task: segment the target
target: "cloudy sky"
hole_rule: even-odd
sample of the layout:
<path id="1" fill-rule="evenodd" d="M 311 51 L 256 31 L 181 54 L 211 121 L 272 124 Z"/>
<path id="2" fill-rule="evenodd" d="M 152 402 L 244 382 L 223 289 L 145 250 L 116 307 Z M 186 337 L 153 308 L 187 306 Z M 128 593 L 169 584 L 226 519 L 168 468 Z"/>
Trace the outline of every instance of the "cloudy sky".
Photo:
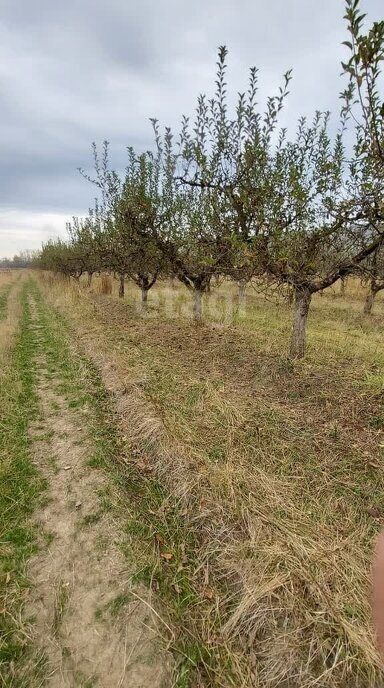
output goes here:
<path id="1" fill-rule="evenodd" d="M 152 146 L 152 135 L 148 117 L 155 116 L 163 123 L 177 127 L 181 113 L 192 113 L 198 92 L 212 92 L 217 45 L 226 44 L 229 49 L 229 89 L 235 93 L 245 88 L 248 68 L 252 65 L 260 67 L 260 101 L 277 88 L 281 74 L 292 66 L 294 75 L 288 107 L 284 116 L 287 124 L 293 123 L 300 114 L 310 114 L 316 109 L 338 111 L 338 94 L 341 89 L 340 64 L 346 49 L 339 44 L 346 39 L 343 0 L 222 0 L 64 0 L 0 0 L 0 256 L 10 256 L 18 250 L 36 248 L 49 237 L 65 233 L 65 221 L 73 215 L 82 215 L 93 202 L 95 191 L 77 172 L 77 167 L 91 168 L 91 141 L 110 140 L 113 165 L 123 168 L 126 145 L 133 145 L 142 150 Z M 371 20 L 383 18 L 382 0 L 360 0 Z"/>

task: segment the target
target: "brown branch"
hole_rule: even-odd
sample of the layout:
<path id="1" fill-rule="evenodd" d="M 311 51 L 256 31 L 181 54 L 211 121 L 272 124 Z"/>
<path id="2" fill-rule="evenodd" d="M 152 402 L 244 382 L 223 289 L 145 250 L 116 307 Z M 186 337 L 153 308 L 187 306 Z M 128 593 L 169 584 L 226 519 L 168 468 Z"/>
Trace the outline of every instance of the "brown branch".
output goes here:
<path id="1" fill-rule="evenodd" d="M 338 267 L 336 270 L 321 280 L 311 284 L 312 292 L 316 292 L 326 288 L 334 284 L 337 280 L 350 274 L 351 274 L 362 261 L 376 251 L 384 242 L 384 234 L 380 234 L 377 239 L 356 254 L 347 262 Z"/>

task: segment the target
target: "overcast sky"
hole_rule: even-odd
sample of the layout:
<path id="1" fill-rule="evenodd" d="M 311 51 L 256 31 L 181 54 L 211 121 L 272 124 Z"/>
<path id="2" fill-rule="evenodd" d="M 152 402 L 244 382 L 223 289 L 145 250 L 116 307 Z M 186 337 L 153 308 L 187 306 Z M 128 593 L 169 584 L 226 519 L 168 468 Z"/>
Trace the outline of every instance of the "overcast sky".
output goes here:
<path id="1" fill-rule="evenodd" d="M 316 109 L 338 111 L 338 94 L 343 84 L 340 74 L 340 61 L 347 52 L 340 44 L 346 37 L 343 0 L 210 0 L 135 0 L 0 0 L 0 256 L 9 256 L 24 248 L 38 248 L 43 240 L 65 232 L 65 222 L 73 215 L 85 214 L 95 194 L 94 188 L 80 177 L 76 167 L 91 168 L 91 141 L 110 140 L 113 165 L 124 166 L 125 146 L 133 145 L 142 150 L 152 146 L 152 133 L 148 118 L 155 116 L 165 125 L 177 127 L 182 113 L 192 114 L 198 92 L 212 92 L 217 46 L 225 43 L 229 49 L 229 89 L 235 93 L 245 88 L 248 68 L 255 64 L 260 70 L 260 101 L 277 88 L 282 73 L 293 67 L 293 79 L 285 121 L 290 125 L 302 114 L 310 114 Z M 383 19 L 382 0 L 360 0 L 370 19 Z"/>

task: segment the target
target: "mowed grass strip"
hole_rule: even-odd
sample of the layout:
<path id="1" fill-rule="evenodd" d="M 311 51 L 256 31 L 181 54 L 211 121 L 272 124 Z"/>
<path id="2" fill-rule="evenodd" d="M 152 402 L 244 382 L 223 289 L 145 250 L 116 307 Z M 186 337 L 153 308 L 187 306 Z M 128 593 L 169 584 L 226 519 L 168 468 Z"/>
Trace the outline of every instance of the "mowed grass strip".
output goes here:
<path id="1" fill-rule="evenodd" d="M 10 278 L 7 280 L 0 280 L 0 321 L 5 319 L 7 314 L 7 309 L 8 299 L 12 286 L 12 279 Z"/>
<path id="2" fill-rule="evenodd" d="M 17 274 L 13 272 L 9 271 L 0 271 L 0 321 L 5 319 L 7 315 L 7 305 L 8 299 L 12 286 L 19 281 L 21 277 L 21 273 Z"/>
<path id="3" fill-rule="evenodd" d="M 364 296 L 355 302 L 355 317 L 346 311 L 339 299 L 325 296 L 315 301 L 310 322 L 310 345 L 306 360 L 294 365 L 284 354 L 290 314 L 286 304 L 251 299 L 251 308 L 235 325 L 210 322 L 196 329 L 186 318 L 166 318 L 161 310 L 142 317 L 131 306 L 60 283 L 50 292 L 73 322 L 73 331 L 93 358 L 113 392 L 116 380 L 121 386 L 117 402 L 123 433 L 130 449 L 134 484 L 158 484 L 159 505 L 146 512 L 145 493 L 137 487 L 138 501 L 144 503 L 135 527 L 159 548 L 159 563 L 138 570 L 138 576 L 161 593 L 177 628 L 184 629 L 178 646 L 192 672 L 187 670 L 184 685 L 195 685 L 196 673 L 202 685 L 307 688 L 318 685 L 328 688 L 364 688 L 384 683 L 373 639 L 370 605 L 370 567 L 375 536 L 384 519 L 382 329 L 377 319 L 366 321 L 359 316 Z M 174 572 L 173 587 L 164 582 L 164 570 Z M 178 616 L 172 616 L 178 596 L 182 599 Z M 188 582 L 179 585 L 178 570 Z M 314 343 L 318 332 L 321 342 L 317 350 Z M 159 513 L 166 523 L 160 530 Z M 186 633 L 191 641 L 183 646 Z M 173 556 L 164 562 L 163 553 Z"/>
<path id="4" fill-rule="evenodd" d="M 207 598 L 203 599 L 193 586 L 193 571 L 197 565 L 193 558 L 195 550 L 184 523 L 178 499 L 169 493 L 155 475 L 151 475 L 137 468 L 125 436 L 119 427 L 113 400 L 105 387 L 99 371 L 92 361 L 77 350 L 66 320 L 56 309 L 47 303 L 34 283 L 31 288 L 36 306 L 41 338 L 47 358 L 48 370 L 59 372 L 60 390 L 65 397 L 70 408 L 76 408 L 84 430 L 90 433 L 94 450 L 89 465 L 108 474 L 110 486 L 99 493 L 100 510 L 109 510 L 113 518 L 121 525 L 120 546 L 127 559 L 129 570 L 133 572 L 127 579 L 127 595 L 118 604 L 131 600 L 137 590 L 141 596 L 140 586 L 147 585 L 155 596 L 152 602 L 165 622 L 160 623 L 160 633 L 164 635 L 164 641 L 174 652 L 176 658 L 174 684 L 175 688 L 188 688 L 204 678 L 204 685 L 216 685 L 216 680 L 224 671 L 232 686 L 236 685 L 227 648 L 212 647 L 192 632 L 193 624 L 184 624 L 189 612 L 196 605 L 212 602 Z M 100 608 L 100 616 L 107 611 Z M 115 605 L 109 611 L 114 613 Z"/>
<path id="5" fill-rule="evenodd" d="M 6 315 L 7 309 L 7 303 L 10 287 L 3 287 L 0 291 L 0 320 L 4 319 Z"/>
<path id="6" fill-rule="evenodd" d="M 24 285 L 22 295 L 22 311 L 17 332 L 15 323 L 14 338 L 10 345 L 7 336 L 7 350 L 0 373 L 0 543 L 0 683 L 8 688 L 40 686 L 44 660 L 42 656 L 31 658 L 29 651 L 30 647 L 28 624 L 22 617 L 22 607 L 28 593 L 29 584 L 26 574 L 27 561 L 36 550 L 37 533 L 31 519 L 33 511 L 44 488 L 44 484 L 31 461 L 28 431 L 29 423 L 37 414 L 37 402 L 35 390 L 34 359 L 36 344 L 31 325 L 31 318 L 27 301 L 28 286 Z M 20 307 L 14 298 L 10 307 L 16 310 Z"/>

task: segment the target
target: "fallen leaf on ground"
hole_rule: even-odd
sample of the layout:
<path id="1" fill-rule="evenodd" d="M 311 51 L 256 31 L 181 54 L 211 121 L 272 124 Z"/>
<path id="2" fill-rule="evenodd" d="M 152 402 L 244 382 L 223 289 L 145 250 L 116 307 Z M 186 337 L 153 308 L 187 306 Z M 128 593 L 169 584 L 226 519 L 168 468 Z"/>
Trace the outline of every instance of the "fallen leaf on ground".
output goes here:
<path id="1" fill-rule="evenodd" d="M 214 591 L 210 588 L 209 587 L 205 587 L 203 591 L 203 597 L 207 599 L 212 600 L 214 597 Z"/>
<path id="2" fill-rule="evenodd" d="M 366 512 L 371 516 L 375 518 L 382 516 L 383 512 L 381 508 L 377 506 L 373 506 L 366 509 Z"/>

